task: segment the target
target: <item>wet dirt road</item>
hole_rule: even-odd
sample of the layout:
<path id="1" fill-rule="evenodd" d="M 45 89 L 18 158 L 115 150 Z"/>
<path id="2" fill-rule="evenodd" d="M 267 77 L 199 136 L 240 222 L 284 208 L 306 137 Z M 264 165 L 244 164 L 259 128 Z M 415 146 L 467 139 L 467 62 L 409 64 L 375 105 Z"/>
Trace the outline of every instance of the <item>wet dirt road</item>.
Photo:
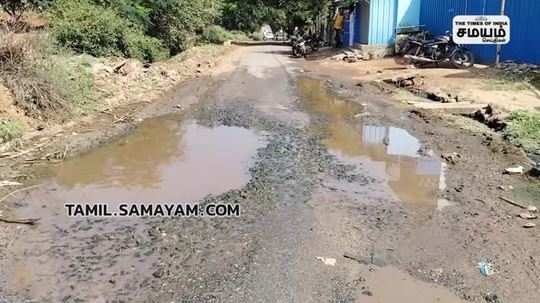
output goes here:
<path id="1" fill-rule="evenodd" d="M 412 258 L 403 247 L 419 228 L 445 211 L 452 203 L 438 196 L 446 188 L 445 166 L 434 153 L 409 131 L 375 115 L 386 110 L 367 95 L 365 99 L 352 101 L 336 95 L 325 81 L 304 71 L 299 63 L 288 57 L 284 47 L 254 47 L 245 53 L 231 72 L 186 84 L 171 94 L 171 99 L 150 111 L 163 114 L 145 120 L 132 134 L 46 170 L 41 188 L 9 200 L 18 217 L 41 217 L 41 224 L 35 227 L 20 227 L 17 237 L 8 247 L 8 256 L 2 264 L 0 279 L 0 302 L 380 302 L 384 303 L 462 302 L 463 295 L 450 277 L 445 282 L 449 288 L 413 277 L 403 264 L 424 262 L 421 255 Z M 168 203 L 223 203 L 241 205 L 241 216 L 225 218 L 67 218 L 64 203 L 106 203 L 112 207 L 122 203 Z M 194 98 L 199 101 L 183 112 L 172 112 L 174 102 Z M 442 280 L 450 274 L 433 267 L 425 269 Z M 432 235 L 425 240 L 441 241 L 440 236 Z"/>

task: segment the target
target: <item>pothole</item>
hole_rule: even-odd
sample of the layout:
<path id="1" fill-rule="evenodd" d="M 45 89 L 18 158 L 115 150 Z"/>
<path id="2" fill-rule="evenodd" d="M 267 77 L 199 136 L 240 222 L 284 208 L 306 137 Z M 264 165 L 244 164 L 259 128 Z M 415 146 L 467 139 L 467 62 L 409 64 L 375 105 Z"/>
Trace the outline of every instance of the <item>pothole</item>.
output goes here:
<path id="1" fill-rule="evenodd" d="M 96 302 L 119 295 L 126 297 L 137 297 L 137 289 L 149 279 L 161 277 L 162 273 L 156 272 L 161 256 L 155 245 L 161 241 L 173 241 L 177 235 L 170 236 L 150 222 L 159 222 L 160 218 L 67 218 L 63 203 L 105 203 L 112 206 L 122 203 L 185 203 L 200 200 L 210 195 L 216 195 L 244 187 L 251 180 L 250 167 L 258 149 L 266 145 L 266 140 L 262 134 L 246 128 L 220 125 L 209 127 L 198 124 L 196 120 L 184 120 L 177 114 L 146 120 L 133 134 L 54 167 L 49 182 L 38 190 L 28 193 L 23 204 L 17 205 L 16 212 L 19 217 L 41 217 L 40 224 L 32 229 L 24 230 L 25 234 L 12 244 L 9 266 L 4 271 L 8 273 L 5 283 L 7 294 L 11 293 L 36 299 L 51 300 L 55 302 L 71 302 L 71 297 Z"/>
<path id="2" fill-rule="evenodd" d="M 420 141 L 405 130 L 397 127 L 366 124 L 354 118 L 359 113 L 363 111 L 363 107 L 359 104 L 345 100 L 334 95 L 326 88 L 323 82 L 313 79 L 304 78 L 299 80 L 299 88 L 306 111 L 323 116 L 324 122 L 314 126 L 315 130 L 320 132 L 326 146 L 330 152 L 337 156 L 340 160 L 369 170 L 371 174 L 385 180 L 391 189 L 401 201 L 417 206 L 436 208 L 439 189 L 443 178 L 442 164 L 440 160 L 427 155 Z"/>

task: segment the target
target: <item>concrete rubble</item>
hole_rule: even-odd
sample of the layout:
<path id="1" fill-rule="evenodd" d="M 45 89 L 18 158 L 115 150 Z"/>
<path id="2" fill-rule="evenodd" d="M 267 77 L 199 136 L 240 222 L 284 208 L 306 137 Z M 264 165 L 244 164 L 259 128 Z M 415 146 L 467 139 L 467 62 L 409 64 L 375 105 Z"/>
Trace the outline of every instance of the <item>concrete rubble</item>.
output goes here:
<path id="1" fill-rule="evenodd" d="M 496 110 L 492 105 L 489 105 L 479 110 L 478 110 L 471 115 L 471 117 L 480 122 L 485 124 L 489 127 L 497 131 L 503 130 L 508 124 L 504 121 L 508 118 L 508 114 Z"/>
<path id="2" fill-rule="evenodd" d="M 344 61 L 349 63 L 353 63 L 364 60 L 368 60 L 370 59 L 365 56 L 364 56 L 360 50 L 354 49 L 349 49 L 351 48 L 344 50 L 340 53 L 337 54 L 330 58 L 333 60 L 338 61 Z"/>
<path id="3" fill-rule="evenodd" d="M 540 65 L 530 64 L 522 64 L 511 61 L 505 61 L 498 66 L 499 69 L 516 74 L 523 74 L 527 73 L 532 72 L 540 73 Z"/>

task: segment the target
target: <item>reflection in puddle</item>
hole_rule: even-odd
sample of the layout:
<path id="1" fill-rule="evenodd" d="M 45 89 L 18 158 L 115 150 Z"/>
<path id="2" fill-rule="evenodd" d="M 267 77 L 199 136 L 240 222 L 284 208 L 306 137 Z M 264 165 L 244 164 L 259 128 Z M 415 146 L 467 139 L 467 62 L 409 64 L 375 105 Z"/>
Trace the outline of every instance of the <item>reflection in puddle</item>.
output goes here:
<path id="1" fill-rule="evenodd" d="M 122 202 L 177 202 L 181 203 L 199 200 L 210 194 L 217 195 L 243 186 L 250 181 L 249 165 L 258 148 L 265 144 L 265 139 L 252 131 L 244 128 L 220 126 L 213 128 L 202 126 L 193 121 L 182 121 L 178 116 L 172 115 L 145 121 L 134 133 L 114 143 L 106 145 L 78 158 L 67 161 L 54 168 L 50 183 L 35 191 L 29 193 L 25 200 L 27 206 L 17 209 L 17 217 L 41 217 L 41 223 L 36 228 L 23 231 L 27 233 L 12 245 L 5 283 L 0 279 L 3 285 L 7 285 L 7 292 L 30 296 L 35 299 L 47 298 L 53 302 L 60 302 L 69 296 L 91 302 L 104 302 L 115 294 L 131 289 L 124 297 L 137 297 L 136 291 L 141 280 L 146 279 L 156 270 L 159 255 L 149 243 L 164 236 L 159 232 L 155 233 L 145 218 L 106 219 L 102 218 L 68 218 L 65 214 L 64 203 L 70 202 L 115 204 Z"/>
<path id="2" fill-rule="evenodd" d="M 248 163 L 262 144 L 260 137 L 248 129 L 222 126 L 211 128 L 201 126 L 192 121 L 181 123 L 173 116 L 148 120 L 133 134 L 115 143 L 100 148 L 80 158 L 68 161 L 55 169 L 55 181 L 59 186 L 63 196 L 68 200 L 76 201 L 93 200 L 116 202 L 159 202 L 166 201 L 187 202 L 201 199 L 210 194 L 219 194 L 245 185 L 249 180 Z"/>
<path id="3" fill-rule="evenodd" d="M 308 111 L 322 115 L 327 119 L 326 123 L 322 123 L 324 135 L 328 149 L 344 161 L 361 165 L 369 169 L 374 174 L 379 174 L 386 179 L 390 187 L 400 200 L 419 206 L 436 207 L 437 203 L 437 195 L 443 174 L 441 162 L 436 159 L 421 157 L 418 152 L 422 144 L 405 130 L 399 128 L 373 125 L 362 125 L 353 117 L 364 109 L 361 105 L 341 99 L 331 94 L 321 81 L 302 77 L 299 81 L 299 89 L 305 106 Z"/>

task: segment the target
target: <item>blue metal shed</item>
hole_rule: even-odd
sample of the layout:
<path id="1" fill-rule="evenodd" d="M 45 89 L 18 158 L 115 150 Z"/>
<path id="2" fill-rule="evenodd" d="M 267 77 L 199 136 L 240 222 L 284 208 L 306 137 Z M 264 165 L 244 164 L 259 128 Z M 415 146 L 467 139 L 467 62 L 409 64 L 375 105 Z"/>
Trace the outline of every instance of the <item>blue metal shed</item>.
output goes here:
<path id="1" fill-rule="evenodd" d="M 540 64 L 540 24 L 540 0 L 506 0 L 505 14 L 510 17 L 511 23 L 511 40 L 509 44 L 502 46 L 501 53 L 501 60 L 514 60 L 520 62 L 526 62 Z M 420 12 L 420 24 L 425 25 L 428 30 L 435 34 L 441 34 L 448 30 L 452 30 L 452 20 L 455 15 L 498 15 L 501 11 L 501 0 L 422 0 Z M 496 47 L 491 45 L 487 46 L 481 45 L 475 45 L 470 47 L 479 62 L 486 63 L 494 63 L 496 56 Z"/>
<path id="2" fill-rule="evenodd" d="M 390 45 L 394 38 L 396 25 L 397 5 L 397 0 L 371 0 L 369 8 L 370 9 L 369 32 L 368 44 L 373 45 Z"/>
<path id="3" fill-rule="evenodd" d="M 348 16 L 345 26 L 343 40 L 347 46 L 351 46 L 355 44 L 389 47 L 393 44 L 395 37 L 396 27 L 414 25 L 418 25 L 420 16 L 420 6 L 421 0 L 358 0 L 355 5 L 353 10 Z"/>

